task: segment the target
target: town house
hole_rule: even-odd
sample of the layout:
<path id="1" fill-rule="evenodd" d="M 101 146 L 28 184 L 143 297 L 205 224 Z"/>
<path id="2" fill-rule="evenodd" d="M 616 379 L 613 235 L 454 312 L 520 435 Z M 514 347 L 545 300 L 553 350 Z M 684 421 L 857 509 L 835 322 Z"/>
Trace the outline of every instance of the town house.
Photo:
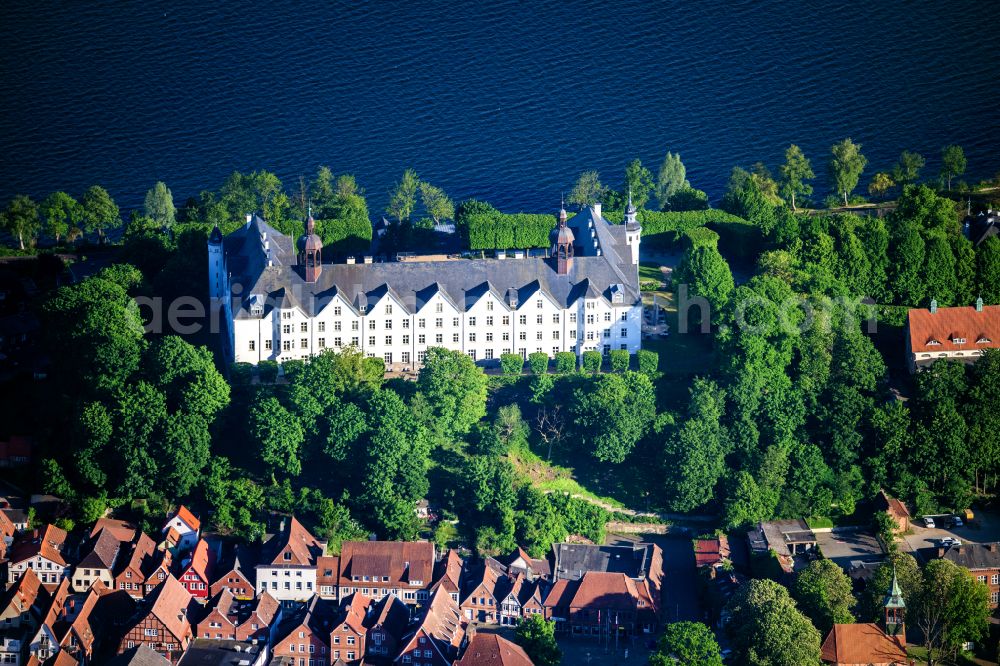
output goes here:
<path id="1" fill-rule="evenodd" d="M 340 565 L 340 558 L 337 556 L 324 556 L 317 558 L 317 591 L 323 598 L 336 600 L 338 597 L 338 584 Z"/>
<path id="2" fill-rule="evenodd" d="M 172 575 L 167 575 L 163 582 L 153 590 L 137 615 L 132 618 L 128 624 L 128 629 L 119 646 L 119 654 L 140 644 L 144 644 L 168 659 L 172 664 L 176 664 L 182 654 L 188 647 L 192 638 L 192 630 L 188 617 L 188 608 L 192 600 L 186 589 Z"/>
<path id="3" fill-rule="evenodd" d="M 460 605 L 461 612 L 466 620 L 487 623 L 493 623 L 498 622 L 499 604 L 496 595 L 498 584 L 505 573 L 504 566 L 492 558 L 486 558 L 478 567 L 475 573 L 469 576 L 466 582 L 466 591 Z"/>
<path id="4" fill-rule="evenodd" d="M 39 627 L 46 608 L 50 601 L 50 596 L 33 570 L 29 569 L 24 572 L 16 583 L 0 596 L 0 663 L 18 666 L 24 663 L 23 659 L 31 638 Z"/>
<path id="5" fill-rule="evenodd" d="M 151 537 L 141 531 L 126 558 L 120 558 L 121 563 L 114 576 L 114 587 L 119 590 L 123 590 L 136 599 L 143 599 L 149 594 L 170 575 L 172 556 L 169 550 L 157 548 Z"/>
<path id="6" fill-rule="evenodd" d="M 204 539 L 199 539 L 196 544 L 189 558 L 182 561 L 180 574 L 177 578 L 195 600 L 206 600 L 209 596 L 211 571 L 214 558 L 214 554 Z"/>
<path id="7" fill-rule="evenodd" d="M 1000 305 L 984 306 L 983 300 L 978 298 L 975 307 L 938 307 L 936 300 L 932 300 L 929 309 L 912 309 L 908 311 L 905 335 L 907 359 L 910 372 L 941 359 L 952 359 L 967 363 L 976 362 L 986 350 L 1000 348 Z"/>
<path id="8" fill-rule="evenodd" d="M 464 563 L 455 549 L 450 549 L 435 565 L 434 582 L 430 590 L 431 595 L 439 588 L 443 588 L 457 604 L 460 600 L 462 577 Z"/>
<path id="9" fill-rule="evenodd" d="M 459 661 L 455 662 L 454 666 L 535 666 L 532 661 L 520 646 L 496 634 L 490 633 L 476 633 L 467 644 Z"/>
<path id="10" fill-rule="evenodd" d="M 360 542 L 344 542 L 341 548 L 339 590 L 340 599 L 357 592 L 377 600 L 388 594 L 393 594 L 409 605 L 424 601 L 428 598 L 428 589 L 432 582 L 435 561 L 433 543 L 425 542 L 364 541 Z"/>
<path id="11" fill-rule="evenodd" d="M 399 653 L 393 663 L 414 666 L 450 666 L 456 659 L 465 634 L 461 619 L 460 609 L 449 594 L 442 589 L 438 589 L 424 608 L 415 629 L 404 636 L 400 642 Z"/>
<path id="12" fill-rule="evenodd" d="M 95 581 L 99 580 L 107 587 L 115 589 L 114 569 L 121 553 L 127 546 L 111 530 L 103 529 L 88 544 L 83 557 L 73 570 L 72 581 L 74 591 L 79 593 L 87 591 Z"/>
<path id="13" fill-rule="evenodd" d="M 377 663 L 381 660 L 387 660 L 397 653 L 399 641 L 404 636 L 410 617 L 410 608 L 395 596 L 390 594 L 373 603 L 364 624 L 367 630 L 366 647 L 366 655 L 369 661 Z"/>
<path id="14" fill-rule="evenodd" d="M 212 584 L 210 590 L 210 594 L 213 598 L 220 593 L 222 589 L 228 589 L 236 599 L 252 599 L 256 593 L 254 584 L 255 572 L 252 559 L 247 549 L 242 549 L 236 543 L 231 550 L 231 554 L 223 558 L 221 562 L 216 568 L 221 573 Z"/>
<path id="15" fill-rule="evenodd" d="M 359 593 L 352 593 L 345 601 L 339 617 L 334 621 L 330 633 L 329 644 L 331 652 L 331 658 L 335 663 L 339 658 L 348 663 L 359 662 L 363 659 L 366 651 L 366 636 L 367 630 L 364 624 L 371 603 L 370 599 Z"/>
<path id="16" fill-rule="evenodd" d="M 323 599 L 317 595 L 313 595 L 307 603 L 292 611 L 280 625 L 273 646 L 273 659 L 285 659 L 281 663 L 290 666 L 317 666 L 330 663 L 329 644 L 330 635 L 336 616 L 336 610 L 331 602 Z"/>
<path id="17" fill-rule="evenodd" d="M 255 569 L 258 594 L 266 591 L 280 601 L 303 601 L 312 597 L 316 590 L 317 559 L 325 554 L 325 543 L 318 540 L 293 516 L 280 524 L 279 531 L 264 545 L 264 556 L 261 563 Z"/>
<path id="18" fill-rule="evenodd" d="M 995 610 L 1000 604 L 1000 543 L 993 542 L 983 544 L 965 543 L 961 545 L 948 547 L 939 547 L 938 556 L 949 560 L 958 566 L 967 570 L 978 581 L 988 586 L 990 606 Z"/>
<path id="19" fill-rule="evenodd" d="M 20 534 L 9 550 L 8 555 L 8 584 L 16 582 L 29 568 L 36 572 L 41 583 L 49 589 L 54 590 L 62 579 L 70 574 L 70 566 L 63 554 L 68 532 L 50 524 L 41 531 L 37 530 L 26 534 Z"/>
<path id="20" fill-rule="evenodd" d="M 200 520 L 193 515 L 185 506 L 181 505 L 176 512 L 167 520 L 162 529 L 163 538 L 168 547 L 178 549 L 182 551 L 192 549 L 198 541 L 200 529 Z"/>

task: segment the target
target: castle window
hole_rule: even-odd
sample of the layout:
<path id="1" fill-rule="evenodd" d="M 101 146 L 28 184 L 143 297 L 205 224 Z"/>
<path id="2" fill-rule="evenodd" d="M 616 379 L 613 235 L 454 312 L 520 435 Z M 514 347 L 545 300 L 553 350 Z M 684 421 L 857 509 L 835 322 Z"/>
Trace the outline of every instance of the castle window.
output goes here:
<path id="1" fill-rule="evenodd" d="M 473 317 L 469 317 L 468 324 L 471 328 L 472 327 L 476 326 L 476 319 L 473 315 Z"/>
<path id="2" fill-rule="evenodd" d="M 527 319 L 526 315 L 520 315 L 519 318 L 519 324 L 522 325 L 526 325 L 527 323 Z"/>
<path id="3" fill-rule="evenodd" d="M 536 318 L 536 323 L 540 325 L 543 324 L 543 315 L 539 314 Z"/>
<path id="4" fill-rule="evenodd" d="M 326 348 L 326 339 L 324 338 L 319 338 L 318 340 L 318 344 L 319 348 Z"/>
<path id="5" fill-rule="evenodd" d="M 442 303 L 439 303 L 435 304 L 435 312 L 438 313 L 442 313 L 443 311 L 443 305 Z"/>
<path id="6" fill-rule="evenodd" d="M 375 320 L 370 320 L 368 326 L 369 330 L 375 330 L 376 328 L 376 324 Z"/>
<path id="7" fill-rule="evenodd" d="M 290 351 L 291 349 L 291 341 L 289 340 L 283 340 L 282 343 L 282 350 L 285 351 Z"/>
<path id="8" fill-rule="evenodd" d="M 248 347 L 250 352 L 251 351 L 255 351 L 256 344 L 256 340 L 249 340 Z"/>
<path id="9" fill-rule="evenodd" d="M 453 326 L 456 327 L 460 326 L 460 320 L 458 317 L 454 317 L 456 318 L 453 318 Z"/>
<path id="10" fill-rule="evenodd" d="M 342 315 L 342 308 L 339 306 L 335 306 L 334 309 L 334 316 L 338 317 Z"/>
<path id="11" fill-rule="evenodd" d="M 577 323 L 577 313 L 573 312 L 569 314 L 569 323 L 573 324 Z"/>
<path id="12" fill-rule="evenodd" d="M 369 346 L 373 346 L 376 344 L 376 340 L 375 336 L 371 336 L 368 338 L 368 342 Z"/>
<path id="13" fill-rule="evenodd" d="M 408 335 L 403 335 L 402 338 L 402 344 L 406 345 L 410 344 L 410 336 Z"/>
<path id="14" fill-rule="evenodd" d="M 410 352 L 402 352 L 402 361 L 405 365 L 410 363 Z"/>
<path id="15" fill-rule="evenodd" d="M 304 322 L 300 324 L 300 332 L 304 333 L 308 332 L 308 323 Z"/>
<path id="16" fill-rule="evenodd" d="M 435 327 L 438 328 L 443 328 L 443 318 L 436 318 L 435 321 Z"/>
<path id="17" fill-rule="evenodd" d="M 502 325 L 507 327 L 510 323 L 510 317 L 508 316 L 504 316 L 502 320 Z"/>
<path id="18" fill-rule="evenodd" d="M 385 339 L 385 345 L 387 346 L 391 346 L 392 344 L 392 337 L 390 336 L 386 336 Z"/>
<path id="19" fill-rule="evenodd" d="M 307 338 L 304 338 L 300 339 L 300 348 L 303 349 L 307 349 L 308 347 L 308 340 Z"/>
<path id="20" fill-rule="evenodd" d="M 435 337 L 435 343 L 438 344 L 442 344 L 443 342 L 443 335 L 441 334 L 436 334 Z"/>
<path id="21" fill-rule="evenodd" d="M 318 332 L 325 332 L 325 322 L 320 321 L 322 322 L 318 322 Z"/>
<path id="22" fill-rule="evenodd" d="M 965 344 L 966 342 L 966 338 L 962 337 L 953 337 L 951 341 L 955 344 Z"/>
<path id="23" fill-rule="evenodd" d="M 605 322 L 609 322 L 613 319 L 612 318 L 611 312 L 605 312 L 604 315 L 604 320 Z"/>
<path id="24" fill-rule="evenodd" d="M 426 336 L 423 334 L 419 334 L 418 337 L 418 344 L 426 344 Z"/>
<path id="25" fill-rule="evenodd" d="M 489 300 L 488 300 L 486 304 L 486 310 L 489 311 L 493 311 L 494 307 L 494 305 L 493 301 Z"/>
<path id="26" fill-rule="evenodd" d="M 393 308 L 391 304 L 386 304 L 385 309 L 385 314 L 390 316 L 393 312 Z"/>
<path id="27" fill-rule="evenodd" d="M 410 327 L 410 320 L 405 318 L 402 322 L 402 328 L 405 329 L 409 329 Z"/>
<path id="28" fill-rule="evenodd" d="M 286 324 L 282 326 L 282 330 L 283 334 L 287 334 L 286 335 L 291 333 L 291 325 Z"/>

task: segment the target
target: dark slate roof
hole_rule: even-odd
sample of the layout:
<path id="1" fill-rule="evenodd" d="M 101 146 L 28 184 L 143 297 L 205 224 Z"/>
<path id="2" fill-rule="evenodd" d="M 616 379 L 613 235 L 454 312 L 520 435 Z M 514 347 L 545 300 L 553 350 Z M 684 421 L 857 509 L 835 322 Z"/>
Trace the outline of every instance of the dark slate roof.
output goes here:
<path id="1" fill-rule="evenodd" d="M 623 303 L 638 303 L 641 298 L 636 267 L 631 262 L 631 250 L 625 242 L 625 227 L 610 224 L 590 208 L 570 219 L 577 241 L 572 267 L 567 275 L 557 275 L 553 260 L 541 258 L 387 262 L 346 264 L 324 264 L 317 283 L 306 283 L 296 261 L 293 240 L 275 230 L 259 217 L 224 238 L 226 261 L 232 284 L 243 302 L 233 309 L 236 318 L 250 318 L 248 303 L 253 294 L 266 298 L 265 315 L 271 307 L 300 307 L 308 316 L 315 316 L 338 294 L 356 310 L 391 295 L 411 314 L 438 292 L 460 311 L 466 310 L 488 291 L 505 296 L 504 303 L 515 293 L 520 303 L 540 289 L 561 307 L 567 307 L 582 297 L 603 297 L 611 302 L 613 288 L 623 292 Z M 266 237 L 267 250 L 261 236 Z"/>
<path id="2" fill-rule="evenodd" d="M 960 546 L 952 546 L 943 554 L 943 558 L 951 561 L 957 565 L 971 570 L 1000 568 L 1000 543 L 988 543 L 986 544 L 964 544 Z"/>
<path id="3" fill-rule="evenodd" d="M 654 544 L 638 543 L 633 546 L 592 545 L 569 543 L 558 543 L 553 546 L 556 566 L 555 579 L 579 580 L 587 571 L 621 573 L 631 578 L 640 578 L 648 572 L 654 548 Z"/>
<path id="4" fill-rule="evenodd" d="M 240 666 L 254 661 L 259 655 L 262 645 L 255 645 L 249 642 L 240 642 L 233 640 L 194 639 L 179 661 L 178 666 Z"/>
<path id="5" fill-rule="evenodd" d="M 168 666 L 171 662 L 144 644 L 141 644 L 133 648 L 129 649 L 107 662 L 107 666 Z"/>

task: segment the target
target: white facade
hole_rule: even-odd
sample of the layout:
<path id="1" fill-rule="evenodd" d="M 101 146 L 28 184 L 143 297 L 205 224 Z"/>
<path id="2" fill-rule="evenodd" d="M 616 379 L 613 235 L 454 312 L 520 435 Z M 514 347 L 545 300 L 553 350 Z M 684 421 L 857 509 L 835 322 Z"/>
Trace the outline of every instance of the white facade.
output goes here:
<path id="1" fill-rule="evenodd" d="M 27 559 L 16 563 L 12 562 L 8 563 L 8 584 L 13 584 L 24 574 L 27 569 L 33 569 L 42 583 L 48 585 L 56 585 L 70 573 L 70 567 L 48 559 L 37 554 Z"/>
<path id="2" fill-rule="evenodd" d="M 317 573 L 316 564 L 311 565 L 260 565 L 256 567 L 256 589 L 258 595 L 265 591 L 279 601 L 305 601 L 312 597 L 317 587 Z"/>
<path id="3" fill-rule="evenodd" d="M 178 533 L 179 537 L 177 543 L 178 549 L 183 550 L 194 549 L 199 539 L 199 529 L 187 524 L 179 515 L 176 515 L 166 523 L 162 529 L 162 533 L 166 534 L 172 527 Z"/>
<path id="4" fill-rule="evenodd" d="M 263 360 L 283 361 L 306 358 L 330 349 L 337 351 L 354 346 L 367 356 L 382 358 L 390 368 L 416 367 L 421 362 L 428 347 L 441 347 L 466 353 L 476 361 L 498 360 L 503 353 L 529 354 L 542 351 L 551 357 L 558 352 L 608 351 L 621 349 L 634 353 L 640 349 L 642 305 L 610 303 L 603 297 L 581 299 L 568 308 L 562 308 L 543 292 L 538 292 L 524 303 L 511 307 L 490 291 L 465 312 L 461 312 L 442 294 L 437 294 L 412 316 L 390 293 L 361 313 L 338 296 L 315 317 L 310 317 L 298 307 L 274 308 L 259 319 L 238 319 L 233 322 L 235 361 L 256 364 Z"/>
<path id="5" fill-rule="evenodd" d="M 506 353 L 520 354 L 572 352 L 624 350 L 635 354 L 641 347 L 642 304 L 638 286 L 638 258 L 641 230 L 638 224 L 610 225 L 596 207 L 579 216 L 580 248 L 568 273 L 557 273 L 554 263 L 537 257 L 445 261 L 357 264 L 351 259 L 339 265 L 326 264 L 317 282 L 306 284 L 297 269 L 293 241 L 255 218 L 237 233 L 233 249 L 240 259 L 231 263 L 243 267 L 241 278 L 228 274 L 230 259 L 221 235 L 214 232 L 209 244 L 209 293 L 217 311 L 222 310 L 230 331 L 233 361 L 251 363 L 305 359 L 328 350 L 359 349 L 364 355 L 383 359 L 390 370 L 416 369 L 431 346 L 463 352 L 478 362 L 489 365 Z"/>

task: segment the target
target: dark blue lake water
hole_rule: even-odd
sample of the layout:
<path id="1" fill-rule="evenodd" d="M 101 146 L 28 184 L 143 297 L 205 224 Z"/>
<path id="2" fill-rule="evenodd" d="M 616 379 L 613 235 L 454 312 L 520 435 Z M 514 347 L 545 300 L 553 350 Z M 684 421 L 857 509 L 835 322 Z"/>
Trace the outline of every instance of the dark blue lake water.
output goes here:
<path id="1" fill-rule="evenodd" d="M 179 203 L 204 188 L 216 188 L 232 170 L 274 170 L 289 186 L 321 164 L 355 173 L 368 192 L 373 213 L 384 207 L 387 189 L 409 165 L 457 199 L 475 195 L 509 210 L 551 210 L 581 170 L 597 168 L 607 184 L 620 184 L 625 161 L 638 156 L 655 172 L 666 150 L 680 151 L 692 183 L 719 198 L 731 167 L 760 160 L 775 167 L 789 141 L 804 147 L 825 189 L 825 160 L 830 144 L 848 135 L 863 144 L 872 172 L 888 168 L 904 148 L 928 157 L 927 173 L 938 172 L 941 145 L 955 141 L 966 148 L 971 179 L 1000 172 L 1000 51 L 996 43 L 1000 3 L 931 1 L 858 3 L 803 0 L 718 2 L 558 1 L 319 3 L 267 3 L 133 2 L 101 0 L 86 3 L 6 2 L 0 12 L 0 201 L 20 192 L 41 196 L 58 187 L 78 195 L 93 182 L 105 185 L 124 208 L 140 205 L 145 191 L 159 178 L 169 183 Z"/>

